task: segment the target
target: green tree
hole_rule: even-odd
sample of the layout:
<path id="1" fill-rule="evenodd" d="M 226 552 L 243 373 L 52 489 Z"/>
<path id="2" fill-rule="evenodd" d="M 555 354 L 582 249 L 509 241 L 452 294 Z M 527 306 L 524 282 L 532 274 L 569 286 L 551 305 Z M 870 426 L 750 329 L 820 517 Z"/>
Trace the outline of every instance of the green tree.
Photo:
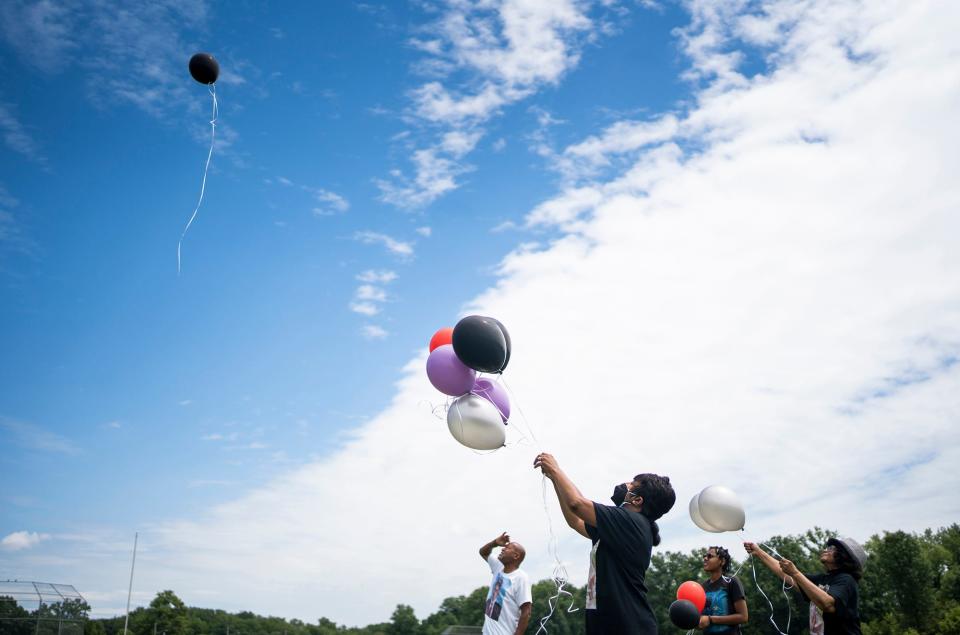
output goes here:
<path id="1" fill-rule="evenodd" d="M 935 597 L 933 592 L 935 576 L 931 564 L 923 555 L 920 541 L 916 536 L 900 531 L 885 534 L 868 542 L 874 555 L 870 568 L 874 570 L 864 586 L 865 595 L 891 602 L 902 621 L 903 630 L 912 628 L 928 633 L 932 624 Z"/>
<path id="2" fill-rule="evenodd" d="M 151 633 L 155 632 L 159 635 L 163 632 L 167 635 L 189 635 L 189 621 L 186 607 L 180 598 L 171 590 L 165 590 L 158 593 L 147 609 L 145 619 L 140 621 L 140 628 L 146 625 Z"/>
<path id="3" fill-rule="evenodd" d="M 387 631 L 388 635 L 419 635 L 420 631 L 420 623 L 415 614 L 414 609 L 410 606 L 401 604 L 396 607 L 392 615 L 390 623 Z"/>
<path id="4" fill-rule="evenodd" d="M 553 580 L 548 579 L 539 581 L 532 586 L 533 603 L 530 621 L 525 632 L 528 635 L 533 635 L 539 630 L 541 621 L 550 613 L 551 600 L 554 606 L 553 612 L 545 626 L 549 635 L 578 635 L 584 632 L 585 587 L 578 587 L 571 585 L 565 585 L 563 590 L 571 595 L 561 594 L 558 598 L 552 600 L 557 594 L 557 586 Z"/>
<path id="5" fill-rule="evenodd" d="M 474 626 L 481 626 L 483 622 L 483 609 L 488 587 L 478 587 L 468 595 L 464 595 L 445 598 L 437 611 L 428 616 L 421 624 L 423 635 L 438 635 L 449 626 L 453 625 Z"/>

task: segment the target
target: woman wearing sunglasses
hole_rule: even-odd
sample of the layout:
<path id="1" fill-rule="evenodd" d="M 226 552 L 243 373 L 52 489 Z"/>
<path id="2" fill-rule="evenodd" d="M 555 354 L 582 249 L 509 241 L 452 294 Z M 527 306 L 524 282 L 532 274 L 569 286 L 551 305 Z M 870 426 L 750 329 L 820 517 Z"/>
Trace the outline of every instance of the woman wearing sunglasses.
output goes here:
<path id="1" fill-rule="evenodd" d="M 751 542 L 744 542 L 745 550 L 752 556 L 757 556 L 760 561 L 789 585 L 795 585 L 801 594 L 810 602 L 810 635 L 861 635 L 858 604 L 859 600 L 858 584 L 868 555 L 863 548 L 851 538 L 830 538 L 820 554 L 820 561 L 827 573 L 819 574 L 802 574 L 793 562 L 784 558 L 776 559 Z"/>
<path id="2" fill-rule="evenodd" d="M 743 585 L 737 577 L 728 575 L 731 564 L 731 558 L 727 549 L 717 546 L 710 546 L 703 557 L 703 570 L 710 576 L 708 580 L 701 583 L 706 595 L 706 602 L 698 628 L 711 635 L 741 635 L 740 625 L 748 623 L 748 612 Z"/>

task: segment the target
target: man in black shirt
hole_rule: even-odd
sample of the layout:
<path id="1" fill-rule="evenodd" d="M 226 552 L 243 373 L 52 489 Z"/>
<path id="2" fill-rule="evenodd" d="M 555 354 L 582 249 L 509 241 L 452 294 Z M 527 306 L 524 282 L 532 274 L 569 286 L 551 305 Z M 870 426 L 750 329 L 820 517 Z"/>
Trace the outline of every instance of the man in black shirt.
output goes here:
<path id="1" fill-rule="evenodd" d="M 645 574 L 650 562 L 652 547 L 660 542 L 659 529 L 655 521 L 672 508 L 677 498 L 668 477 L 652 474 L 639 474 L 630 482 L 618 487 L 623 493 L 623 503 L 616 507 L 599 504 L 587 499 L 561 470 L 551 454 L 539 454 L 533 462 L 553 484 L 565 519 L 572 528 L 593 542 L 586 616 L 586 634 L 591 635 L 657 635 L 657 624 L 646 597 Z"/>
<path id="2" fill-rule="evenodd" d="M 810 602 L 810 635 L 861 635 L 858 604 L 859 595 L 858 584 L 867 556 L 862 547 L 851 538 L 830 538 L 820 554 L 820 560 L 826 570 L 826 574 L 802 574 L 790 560 L 782 559 L 778 562 L 754 543 L 746 542 L 744 546 L 749 555 L 756 555 L 763 563 L 788 584 L 795 584 L 800 593 Z"/>

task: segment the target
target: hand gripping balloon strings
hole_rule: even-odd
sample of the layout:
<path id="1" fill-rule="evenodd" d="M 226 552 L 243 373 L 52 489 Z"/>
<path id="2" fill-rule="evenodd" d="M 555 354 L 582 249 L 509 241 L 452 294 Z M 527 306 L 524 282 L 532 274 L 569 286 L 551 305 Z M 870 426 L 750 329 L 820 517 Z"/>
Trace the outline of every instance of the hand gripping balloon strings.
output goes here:
<path id="1" fill-rule="evenodd" d="M 570 597 L 570 605 L 566 610 L 567 614 L 580 610 L 575 605 L 575 597 L 563 587 L 568 583 L 568 574 L 559 556 L 558 541 L 553 531 L 547 500 L 547 493 L 546 476 L 542 476 L 542 494 L 544 511 L 547 519 L 549 537 L 548 542 L 548 550 L 550 554 L 554 558 L 555 564 L 552 574 L 552 579 L 557 588 L 556 593 L 548 599 L 549 613 L 540 619 L 539 627 L 535 635 L 548 632 L 546 625 L 560 603 L 560 596 L 565 595 Z"/>
<path id="2" fill-rule="evenodd" d="M 210 122 L 211 128 L 211 140 L 202 181 L 200 195 L 197 205 L 193 213 L 183 231 L 177 247 L 177 254 L 178 276 L 181 271 L 181 250 L 182 242 L 189 228 L 197 215 L 203 199 L 205 188 L 205 184 L 214 146 L 216 122 L 218 115 L 218 104 L 215 92 L 215 84 L 211 83 L 209 86 L 209 91 L 212 97 L 212 117 Z"/>

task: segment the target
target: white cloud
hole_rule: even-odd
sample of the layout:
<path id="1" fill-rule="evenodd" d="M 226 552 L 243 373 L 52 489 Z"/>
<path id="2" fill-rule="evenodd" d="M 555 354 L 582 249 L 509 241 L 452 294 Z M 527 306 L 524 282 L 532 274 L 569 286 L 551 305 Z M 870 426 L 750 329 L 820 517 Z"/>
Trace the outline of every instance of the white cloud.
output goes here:
<path id="1" fill-rule="evenodd" d="M 414 149 L 411 155 L 415 175 L 411 179 L 398 170 L 392 171 L 391 178 L 375 180 L 384 201 L 405 209 L 424 207 L 459 186 L 458 177 L 473 169 L 461 160 L 473 150 L 485 132 L 480 126 L 509 105 L 535 94 L 541 87 L 557 83 L 563 75 L 578 63 L 583 44 L 599 33 L 602 21 L 595 22 L 588 15 L 598 4 L 573 0 L 500 0 L 492 2 L 470 2 L 452 1 L 446 4 L 435 24 L 426 29 L 427 37 L 411 39 L 411 45 L 430 56 L 419 65 L 422 70 L 442 77 L 424 83 L 409 92 L 416 120 L 446 129 L 426 147 Z M 443 83 L 456 70 L 469 78 L 455 85 Z M 494 145 L 495 152 L 504 146 Z"/>
<path id="2" fill-rule="evenodd" d="M 352 302 L 349 306 L 351 311 L 368 316 L 373 316 L 378 314 L 381 310 L 379 306 L 372 302 Z"/>
<path id="3" fill-rule="evenodd" d="M 5 536 L 0 542 L 0 548 L 7 551 L 17 551 L 29 549 L 35 546 L 41 542 L 50 538 L 50 534 L 41 534 L 36 532 L 20 531 L 16 531 Z"/>
<path id="4" fill-rule="evenodd" d="M 346 212 L 349 208 L 349 202 L 342 196 L 333 192 L 319 188 L 304 188 L 308 189 L 320 206 L 313 208 L 314 214 L 322 216 L 332 215 Z"/>
<path id="5" fill-rule="evenodd" d="M 365 325 L 361 332 L 366 339 L 374 340 L 385 339 L 389 334 L 386 330 L 379 326 L 375 325 Z"/>
<path id="6" fill-rule="evenodd" d="M 354 238 L 359 241 L 365 244 L 380 244 L 386 248 L 389 252 L 404 259 L 412 257 L 414 252 L 412 243 L 398 240 L 386 234 L 370 231 L 360 231 L 355 233 Z"/>
<path id="7" fill-rule="evenodd" d="M 367 270 L 357 275 L 357 280 L 367 283 L 382 284 L 387 284 L 397 279 L 397 273 L 391 270 Z"/>
<path id="8" fill-rule="evenodd" d="M 71 455 L 80 453 L 80 449 L 71 441 L 65 437 L 37 425 L 0 417 L 0 433 L 4 432 L 12 438 L 14 442 L 22 447 L 33 450 Z"/>
<path id="9" fill-rule="evenodd" d="M 466 305 L 466 311 L 495 315 L 510 329 L 515 349 L 504 378 L 523 413 L 508 428 L 510 447 L 482 456 L 457 445 L 428 406 L 443 401 L 423 375 L 424 355 L 411 361 L 399 374 L 391 402 L 331 455 L 293 470 L 201 516 L 152 527 L 141 588 L 174 588 L 187 602 L 273 614 L 365 624 L 387 619 L 397 602 L 411 603 L 422 617 L 443 599 L 485 584 L 488 574 L 475 549 L 505 528 L 528 548 L 525 568 L 535 580 L 550 574 L 543 503 L 547 503 L 573 583 L 584 583 L 589 544 L 564 529 L 553 498 L 529 465 L 539 449 L 551 450 L 586 495 L 605 501 L 613 485 L 641 470 L 670 474 L 678 494 L 677 506 L 662 521 L 663 549 L 686 549 L 718 542 L 735 549 L 741 535 L 704 535 L 687 520 L 686 501 L 703 486 L 722 481 L 739 492 L 746 504 L 750 538 L 826 526 L 862 539 L 879 530 L 933 528 L 958 518 L 960 375 L 960 234 L 957 138 L 960 86 L 944 79 L 960 74 L 955 35 L 960 5 L 813 0 L 790 29 L 779 29 L 767 76 L 737 79 L 734 66 L 717 73 L 700 29 L 712 29 L 717 50 L 736 51 L 735 28 L 741 17 L 720 12 L 725 0 L 692 3 L 698 26 L 686 32 L 695 74 L 707 79 L 689 113 L 677 117 L 676 136 L 622 147 L 600 132 L 579 182 L 533 210 L 527 221 L 559 234 L 549 245 L 520 247 L 504 261 L 497 284 Z M 402 495 L 360 501 L 357 492 L 377 491 L 385 473 L 403 485 Z M 124 577 L 119 557 L 102 585 Z M 525 420 L 539 441 L 517 442 Z M 410 537 L 429 537 L 429 562 Z M 603 159 L 615 175 L 590 177 Z"/>
<path id="10" fill-rule="evenodd" d="M 429 237 L 432 235 L 432 231 L 431 227 L 427 226 L 423 226 L 416 228 L 416 232 L 421 235 L 425 237 Z"/>
<path id="11" fill-rule="evenodd" d="M 35 162 L 46 163 L 46 159 L 40 151 L 40 147 L 14 113 L 12 107 L 8 104 L 0 103 L 0 132 L 7 146 L 12 150 Z"/>
<path id="12" fill-rule="evenodd" d="M 11 47 L 20 53 L 24 61 L 46 72 L 55 72 L 68 63 L 67 54 L 77 45 L 73 40 L 74 19 L 67 4 L 41 0 L 33 3 L 17 2 L 7 2 L 0 4 L 0 32 Z"/>
<path id="13" fill-rule="evenodd" d="M 358 287 L 354 296 L 359 300 L 364 300 L 380 302 L 385 302 L 387 299 L 386 291 L 382 288 L 366 284 Z"/>

